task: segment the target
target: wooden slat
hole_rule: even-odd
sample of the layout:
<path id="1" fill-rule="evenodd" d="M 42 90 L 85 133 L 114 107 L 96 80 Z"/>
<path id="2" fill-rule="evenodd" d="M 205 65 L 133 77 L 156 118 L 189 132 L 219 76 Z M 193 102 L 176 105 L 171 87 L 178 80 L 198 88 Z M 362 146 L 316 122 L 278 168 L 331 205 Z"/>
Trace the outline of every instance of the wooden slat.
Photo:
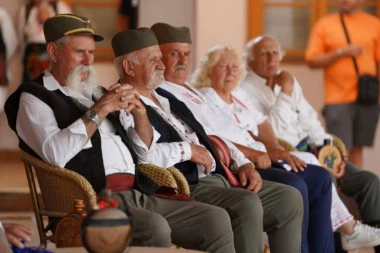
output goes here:
<path id="1" fill-rule="evenodd" d="M 248 36 L 247 40 L 249 40 L 253 38 L 262 34 L 263 33 L 264 25 L 264 0 L 248 0 L 248 9 L 247 7 L 248 15 L 247 13 L 248 21 L 248 30 L 247 34 Z"/>
<path id="2" fill-rule="evenodd" d="M 2 192 L 0 187 L 0 212 L 19 211 L 33 211 L 33 208 L 31 198 L 29 191 L 24 193 L 14 192 Z"/>
<path id="3" fill-rule="evenodd" d="M 91 7 L 118 7 L 119 5 L 119 1 L 115 0 L 116 1 L 72 1 L 71 3 L 71 7 L 84 7 L 82 6 Z"/>
<path id="4" fill-rule="evenodd" d="M 1 161 L 12 160 L 20 160 L 20 151 L 18 150 L 0 150 L 0 159 Z"/>
<path id="5" fill-rule="evenodd" d="M 265 5 L 265 7 L 285 7 L 300 8 L 311 7 L 311 3 L 307 2 L 276 2 L 266 2 Z"/>
<path id="6" fill-rule="evenodd" d="M 375 7 L 377 6 L 379 1 L 365 1 L 360 5 L 364 7 L 368 7 L 372 6 Z M 327 5 L 329 7 L 338 7 L 339 5 L 339 3 L 335 1 L 326 1 L 328 2 Z"/>
<path id="7" fill-rule="evenodd" d="M 284 49 L 284 50 L 286 53 L 283 60 L 284 63 L 295 63 L 295 62 L 299 63 L 303 63 L 305 62 L 304 55 L 305 50 L 303 49 Z"/>

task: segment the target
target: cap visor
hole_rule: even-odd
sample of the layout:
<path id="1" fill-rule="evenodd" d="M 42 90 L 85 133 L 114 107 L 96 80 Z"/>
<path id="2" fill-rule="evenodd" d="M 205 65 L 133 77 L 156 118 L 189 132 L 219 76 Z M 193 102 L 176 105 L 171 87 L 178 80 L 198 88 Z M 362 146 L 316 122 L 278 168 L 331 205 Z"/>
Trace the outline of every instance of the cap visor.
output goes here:
<path id="1" fill-rule="evenodd" d="M 104 39 L 105 38 L 101 36 L 96 34 L 93 34 L 94 40 L 98 42 L 99 41 L 103 41 Z"/>

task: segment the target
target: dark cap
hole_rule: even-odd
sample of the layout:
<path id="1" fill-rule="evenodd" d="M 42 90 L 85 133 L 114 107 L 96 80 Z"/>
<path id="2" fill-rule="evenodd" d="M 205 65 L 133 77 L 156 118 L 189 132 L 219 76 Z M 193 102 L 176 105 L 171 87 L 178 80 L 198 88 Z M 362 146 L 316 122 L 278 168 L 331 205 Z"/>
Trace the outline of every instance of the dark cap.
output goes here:
<path id="1" fill-rule="evenodd" d="M 145 48 L 158 44 L 156 37 L 152 30 L 144 27 L 145 28 L 140 28 L 133 30 L 128 30 L 120 32 L 112 38 L 112 46 L 115 57 Z"/>
<path id="2" fill-rule="evenodd" d="M 157 38 L 159 44 L 170 43 L 186 43 L 190 44 L 192 43 L 191 39 L 190 30 L 188 27 L 175 27 L 165 23 L 157 23 L 153 25 L 152 25 L 151 29 L 155 34 Z"/>
<path id="3" fill-rule="evenodd" d="M 93 29 L 92 29 L 90 20 L 88 18 L 72 14 L 58 14 L 46 20 L 44 24 L 44 32 L 46 43 L 53 42 L 65 36 L 72 35 L 92 35 L 95 41 L 102 41 L 103 37 L 94 33 Z"/>

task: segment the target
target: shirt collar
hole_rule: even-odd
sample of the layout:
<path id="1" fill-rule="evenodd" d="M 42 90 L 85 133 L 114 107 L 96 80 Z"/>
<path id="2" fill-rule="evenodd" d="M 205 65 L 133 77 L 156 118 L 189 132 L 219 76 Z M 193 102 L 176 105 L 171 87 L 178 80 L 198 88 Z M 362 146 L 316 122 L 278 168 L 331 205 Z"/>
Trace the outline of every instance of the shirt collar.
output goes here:
<path id="1" fill-rule="evenodd" d="M 201 89 L 200 87 L 201 94 L 202 92 L 207 99 L 208 96 L 208 99 L 212 98 L 212 102 L 218 107 L 222 107 L 228 105 L 217 93 L 212 87 L 202 87 Z"/>
<path id="2" fill-rule="evenodd" d="M 140 95 L 141 100 L 147 105 L 148 105 L 159 110 L 163 110 L 162 109 L 168 114 L 171 114 L 170 110 L 170 106 L 169 101 L 168 99 L 160 95 L 154 90 L 152 92 L 152 96 L 156 98 L 160 104 L 162 108 L 161 108 L 155 104 L 152 100 L 142 95 Z"/>
<path id="3" fill-rule="evenodd" d="M 272 91 L 272 89 L 266 85 L 267 80 L 263 78 L 254 72 L 255 71 L 250 70 L 248 74 L 252 81 L 250 84 L 252 85 L 253 84 L 258 86 L 262 89 L 266 89 Z M 281 92 L 281 88 L 278 84 L 274 84 L 274 88 L 273 91 L 276 96 Z M 278 73 L 282 72 L 280 71 L 282 70 L 278 70 Z"/>
<path id="4" fill-rule="evenodd" d="M 267 83 L 266 79 L 263 78 L 254 72 L 255 71 L 249 70 L 248 74 L 251 79 L 254 80 L 254 84 L 257 85 L 266 86 L 266 81 Z"/>
<path id="5" fill-rule="evenodd" d="M 140 97 L 143 102 L 147 105 L 154 107 L 157 107 L 157 105 L 150 99 L 140 94 Z M 153 89 L 152 94 L 153 96 L 157 98 L 158 95 Z"/>
<path id="6" fill-rule="evenodd" d="M 45 70 L 43 78 L 43 84 L 46 89 L 50 91 L 60 90 L 61 92 L 67 96 L 67 93 L 54 77 L 49 71 Z"/>

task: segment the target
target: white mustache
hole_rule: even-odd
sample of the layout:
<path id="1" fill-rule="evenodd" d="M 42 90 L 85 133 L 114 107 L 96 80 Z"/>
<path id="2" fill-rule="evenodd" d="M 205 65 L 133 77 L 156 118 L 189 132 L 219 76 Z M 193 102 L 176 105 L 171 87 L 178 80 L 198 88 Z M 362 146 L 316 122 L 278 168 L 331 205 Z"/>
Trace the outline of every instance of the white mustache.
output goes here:
<path id="1" fill-rule="evenodd" d="M 156 69 L 158 70 L 154 70 L 153 75 L 160 75 L 158 74 L 163 75 L 164 74 L 164 70 L 160 69 Z"/>
<path id="2" fill-rule="evenodd" d="M 175 69 L 186 69 L 187 67 L 187 65 L 183 64 L 177 64 L 175 67 Z"/>

